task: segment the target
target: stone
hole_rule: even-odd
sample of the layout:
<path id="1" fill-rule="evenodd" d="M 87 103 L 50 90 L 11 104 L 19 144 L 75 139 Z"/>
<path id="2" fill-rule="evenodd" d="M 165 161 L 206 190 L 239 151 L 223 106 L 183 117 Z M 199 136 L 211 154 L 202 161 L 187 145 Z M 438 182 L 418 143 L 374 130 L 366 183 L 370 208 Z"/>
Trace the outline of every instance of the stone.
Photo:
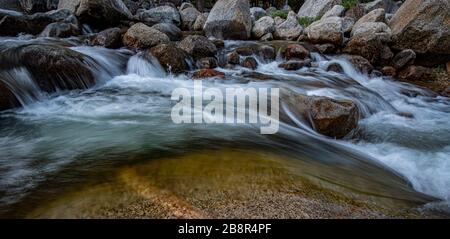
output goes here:
<path id="1" fill-rule="evenodd" d="M 188 57 L 187 53 L 178 47 L 173 43 L 163 43 L 151 48 L 149 51 L 159 62 L 168 72 L 176 73 L 180 73 L 189 70 L 189 66 L 187 62 Z"/>
<path id="2" fill-rule="evenodd" d="M 206 37 L 197 35 L 190 35 L 183 39 L 178 45 L 179 47 L 185 51 L 191 56 L 195 59 L 199 59 L 205 57 L 214 57 L 217 52 L 217 47 L 209 40 Z"/>
<path id="3" fill-rule="evenodd" d="M 326 69 L 327 71 L 331 71 L 339 73 L 344 73 L 344 70 L 340 64 L 336 63 L 332 63 L 328 65 Z"/>
<path id="4" fill-rule="evenodd" d="M 266 10 L 262 9 L 264 8 L 256 7 L 252 7 L 251 9 L 250 7 L 250 12 L 252 21 L 256 21 L 262 17 L 266 16 L 267 14 Z"/>
<path id="5" fill-rule="evenodd" d="M 288 15 L 286 20 L 282 23 L 276 26 L 275 30 L 273 34 L 275 39 L 284 40 L 295 40 L 301 35 L 303 31 L 303 27 L 299 24 L 298 19 L 295 13 L 291 11 Z"/>
<path id="6" fill-rule="evenodd" d="M 207 37 L 212 37 L 220 39 L 227 39 L 244 40 L 249 39 L 251 35 L 252 23 L 250 11 L 250 6 L 249 1 L 245 0 L 218 0 L 213 7 L 204 26 L 204 31 Z"/>
<path id="7" fill-rule="evenodd" d="M 393 0 L 374 0 L 376 1 L 369 2 L 364 5 L 366 12 L 369 12 L 375 9 L 382 8 L 384 9 L 386 13 L 394 14 L 400 7 L 401 3 Z"/>
<path id="8" fill-rule="evenodd" d="M 390 28 L 384 23 L 380 22 L 368 22 L 360 24 L 357 26 L 353 27 L 351 34 L 353 37 L 357 37 L 357 35 L 366 34 L 370 35 L 377 38 L 383 42 L 383 43 L 387 43 L 391 42 L 392 37 L 392 33 Z"/>
<path id="9" fill-rule="evenodd" d="M 114 49 L 119 48 L 122 46 L 122 35 L 124 34 L 124 30 L 120 29 L 122 28 L 114 27 L 116 28 L 112 28 L 106 29 L 98 33 L 94 38 L 92 42 L 92 45 L 101 46 Z"/>
<path id="10" fill-rule="evenodd" d="M 268 33 L 264 35 L 260 38 L 260 41 L 272 41 L 274 38 L 272 33 Z"/>
<path id="11" fill-rule="evenodd" d="M 385 22 L 385 10 L 381 8 L 377 9 L 376 9 L 368 13 L 355 22 L 354 27 L 354 28 L 358 28 L 360 24 L 371 22 Z"/>
<path id="12" fill-rule="evenodd" d="M 350 33 L 352 31 L 355 21 L 353 18 L 349 17 L 345 17 L 341 18 L 342 20 L 342 31 L 345 33 L 343 34 Z"/>
<path id="13" fill-rule="evenodd" d="M 289 71 L 295 71 L 302 68 L 303 67 L 307 67 L 311 66 L 311 61 L 309 60 L 302 61 L 294 60 L 292 61 L 290 61 L 279 64 L 278 67 L 282 68 Z"/>
<path id="14" fill-rule="evenodd" d="M 398 78 L 399 78 L 406 81 L 433 81 L 435 78 L 432 69 L 425 67 L 412 65 L 402 70 L 398 73 Z"/>
<path id="15" fill-rule="evenodd" d="M 76 36 L 80 34 L 80 30 L 79 30 L 78 26 L 70 23 L 58 22 L 57 22 L 49 24 L 40 34 L 40 37 L 53 37 L 64 38 L 72 36 Z"/>
<path id="16" fill-rule="evenodd" d="M 123 37 L 123 44 L 126 46 L 136 48 L 149 48 L 158 45 L 162 43 L 166 43 L 170 42 L 169 37 L 163 33 L 142 23 L 136 23 L 129 28 Z"/>
<path id="17" fill-rule="evenodd" d="M 304 59 L 308 57 L 309 57 L 310 53 L 306 48 L 299 44 L 290 44 L 288 45 L 287 45 L 285 50 L 284 52 L 284 56 L 286 60 L 299 59 Z"/>
<path id="18" fill-rule="evenodd" d="M 384 66 L 381 70 L 381 71 L 384 75 L 393 77 L 396 76 L 397 73 L 396 70 L 397 72 L 396 68 L 395 68 L 391 66 Z"/>
<path id="19" fill-rule="evenodd" d="M 58 4 L 58 0 L 18 0 L 19 4 L 20 2 L 21 9 L 28 13 L 45 12 L 56 9 Z"/>
<path id="20" fill-rule="evenodd" d="M 177 9 L 171 6 L 165 5 L 161 6 L 159 6 L 148 10 L 140 11 L 137 15 L 137 19 L 142 22 L 150 26 L 160 23 L 168 23 L 173 24 L 177 26 L 181 26 L 181 17 Z"/>
<path id="21" fill-rule="evenodd" d="M 193 25 L 193 30 L 196 31 L 202 31 L 207 20 L 209 13 L 203 13 L 198 16 Z"/>
<path id="22" fill-rule="evenodd" d="M 354 55 L 359 55 L 370 61 L 373 65 L 378 63 L 383 59 L 382 54 L 385 46 L 382 40 L 374 34 L 368 33 L 358 34 L 353 36 L 347 44 L 343 51 L 343 52 Z"/>
<path id="23" fill-rule="evenodd" d="M 235 51 L 234 51 L 230 53 L 229 53 L 226 55 L 227 63 L 232 64 L 239 64 L 240 62 L 240 58 L 239 54 Z"/>
<path id="24" fill-rule="evenodd" d="M 360 4 L 356 4 L 356 5 L 352 7 L 345 12 L 345 17 L 349 17 L 354 19 L 355 22 L 365 15 L 365 10 L 364 5 Z"/>
<path id="25" fill-rule="evenodd" d="M 373 69 L 373 67 L 371 63 L 368 60 L 361 56 L 357 55 L 351 55 L 345 54 L 341 56 L 341 57 L 346 60 L 350 63 L 357 69 L 361 72 L 365 74 L 369 74 Z"/>
<path id="26" fill-rule="evenodd" d="M 393 48 L 398 50 L 411 49 L 415 52 L 421 54 L 450 54 L 450 2 L 447 0 L 406 0 L 390 21 L 389 25 L 392 31 L 393 37 Z"/>
<path id="27" fill-rule="evenodd" d="M 330 98 L 318 96 L 309 96 L 303 95 L 289 91 L 284 91 L 281 96 L 282 100 L 294 114 L 302 118 L 311 125 L 312 128 L 319 133 L 334 138 L 342 138 L 349 134 L 357 125 L 359 117 L 359 112 L 356 104 L 348 100 L 335 100 Z"/>
<path id="28" fill-rule="evenodd" d="M 406 49 L 396 54 L 392 61 L 393 65 L 396 69 L 400 69 L 406 66 L 411 65 L 413 64 L 416 57 L 416 55 L 414 51 L 410 49 Z"/>
<path id="29" fill-rule="evenodd" d="M 335 5 L 335 6 L 326 12 L 322 17 L 322 19 L 329 17 L 342 17 L 345 12 L 346 8 L 341 5 Z"/>
<path id="30" fill-rule="evenodd" d="M 195 8 L 186 8 L 182 10 L 181 9 L 180 13 L 182 24 L 182 28 L 188 30 L 193 30 L 193 26 L 198 16 L 202 14 Z"/>
<path id="31" fill-rule="evenodd" d="M 170 41 L 178 41 L 182 39 L 182 31 L 175 25 L 171 23 L 159 23 L 154 25 L 151 27 L 165 34 L 169 37 Z"/>
<path id="32" fill-rule="evenodd" d="M 183 11 L 184 9 L 191 8 L 195 8 L 195 6 L 191 3 L 187 2 L 183 2 L 179 8 L 179 11 Z"/>
<path id="33" fill-rule="evenodd" d="M 333 8 L 333 6 L 337 5 L 342 3 L 342 0 L 306 0 L 305 2 L 300 9 L 298 13 L 299 18 L 300 17 L 310 17 L 314 18 L 322 16 L 328 11 Z"/>
<path id="34" fill-rule="evenodd" d="M 310 41 L 317 43 L 331 43 L 337 45 L 341 45 L 343 41 L 344 36 L 342 28 L 342 19 L 338 17 L 327 17 L 329 18 L 322 19 L 313 23 L 309 26 L 305 30 Z"/>
<path id="35" fill-rule="evenodd" d="M 212 69 L 217 67 L 218 66 L 218 62 L 216 58 L 212 57 L 204 57 L 206 58 L 202 58 L 198 60 L 197 60 L 196 64 L 197 68 L 202 69 Z"/>
<path id="36" fill-rule="evenodd" d="M 258 64 L 255 58 L 250 56 L 245 58 L 244 59 L 241 63 L 241 66 L 247 68 L 254 70 L 258 67 Z"/>
<path id="37" fill-rule="evenodd" d="M 335 45 L 330 43 L 325 43 L 327 44 L 321 44 L 315 45 L 318 50 L 323 54 L 330 54 L 335 52 L 336 51 L 336 47 Z"/>
<path id="38" fill-rule="evenodd" d="M 6 110 L 21 106 L 20 102 L 14 94 L 12 90 L 9 88 L 8 84 L 4 83 L 4 80 L 0 78 L 0 111 Z"/>
<path id="39" fill-rule="evenodd" d="M 272 61 L 276 59 L 277 52 L 276 51 L 275 47 L 268 45 L 260 45 L 257 53 L 259 57 L 266 61 Z"/>
<path id="40" fill-rule="evenodd" d="M 260 18 L 256 21 L 255 22 L 252 29 L 252 36 L 257 39 L 259 39 L 263 36 L 267 34 L 272 33 L 275 31 L 275 22 L 272 17 L 268 16 L 265 16 Z"/>

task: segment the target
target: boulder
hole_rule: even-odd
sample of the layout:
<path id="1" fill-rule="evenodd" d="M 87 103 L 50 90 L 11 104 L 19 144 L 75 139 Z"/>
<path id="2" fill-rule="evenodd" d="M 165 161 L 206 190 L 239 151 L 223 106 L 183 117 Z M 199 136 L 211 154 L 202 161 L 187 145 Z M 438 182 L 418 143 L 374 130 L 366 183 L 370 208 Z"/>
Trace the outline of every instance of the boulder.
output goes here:
<path id="1" fill-rule="evenodd" d="M 275 39 L 286 40 L 295 40 L 301 35 L 303 31 L 303 27 L 299 24 L 298 19 L 295 13 L 291 11 L 288 15 L 287 19 L 282 23 L 276 26 L 274 34 L 273 34 Z"/>
<path id="2" fill-rule="evenodd" d="M 23 10 L 21 6 L 19 1 L 17 0 L 0 0 L 0 3 L 1 9 L 14 11 L 21 12 Z"/>
<path id="3" fill-rule="evenodd" d="M 356 21 L 360 19 L 361 17 L 365 15 L 365 10 L 364 5 L 360 4 L 356 4 L 345 12 L 345 17 L 350 17 L 354 19 Z"/>
<path id="4" fill-rule="evenodd" d="M 353 18 L 349 17 L 345 17 L 341 18 L 342 20 L 342 30 L 344 33 L 344 34 L 346 33 L 350 33 L 352 31 L 355 21 Z"/>
<path id="5" fill-rule="evenodd" d="M 411 49 L 417 53 L 424 54 L 450 54 L 450 2 L 447 0 L 407 0 L 400 8 L 390 21 L 389 25 L 392 30 L 393 38 L 393 48 L 401 50 L 406 49 Z"/>
<path id="6" fill-rule="evenodd" d="M 202 31 L 207 20 L 209 13 L 203 13 L 199 15 L 195 21 L 192 28 L 193 28 L 194 31 Z"/>
<path id="7" fill-rule="evenodd" d="M 381 70 L 381 71 L 384 75 L 393 77 L 395 76 L 397 72 L 396 68 L 395 68 L 391 66 L 384 66 Z"/>
<path id="8" fill-rule="evenodd" d="M 95 78 L 90 68 L 95 66 L 95 61 L 91 58 L 83 54 L 67 48 L 54 45 L 40 44 L 26 44 L 13 47 L 9 47 L 6 51 L 2 52 L 0 65 L 4 68 L 25 67 L 30 73 L 41 90 L 48 92 L 53 92 L 61 90 L 86 89 L 95 84 Z"/>
<path id="9" fill-rule="evenodd" d="M 64 38 L 72 36 L 76 36 L 80 34 L 80 30 L 77 25 L 76 25 L 69 23 L 59 22 L 55 22 L 57 23 L 52 23 L 48 25 L 47 26 L 40 34 L 41 37 L 53 37 Z"/>
<path id="10" fill-rule="evenodd" d="M 335 5 L 335 6 L 326 12 L 322 17 L 322 19 L 329 17 L 342 17 L 345 12 L 346 8 L 341 5 Z"/>
<path id="11" fill-rule="evenodd" d="M 385 22 L 385 10 L 381 8 L 380 8 L 372 11 L 362 17 L 357 21 L 355 22 L 354 27 L 354 28 L 358 28 L 361 24 L 369 22 Z"/>
<path id="12" fill-rule="evenodd" d="M 227 63 L 231 64 L 235 64 L 235 65 L 240 63 L 240 58 L 239 54 L 235 51 L 231 52 L 226 55 L 226 59 Z"/>
<path id="13" fill-rule="evenodd" d="M 200 69 L 193 74 L 193 78 L 195 79 L 208 78 L 214 77 L 223 78 L 225 77 L 225 74 L 222 72 L 212 69 Z"/>
<path id="14" fill-rule="evenodd" d="M 333 6 L 337 5 L 342 3 L 342 0 L 306 0 L 305 2 L 300 9 L 298 13 L 299 18 L 300 17 L 310 17 L 314 18 L 322 16 L 328 11 L 333 8 Z"/>
<path id="15" fill-rule="evenodd" d="M 342 138 L 350 133 L 354 129 L 357 127 L 359 116 L 359 112 L 356 104 L 348 100 L 335 100 L 330 98 L 318 96 L 308 96 L 299 94 L 289 91 L 282 92 L 282 102 L 286 104 L 289 109 L 295 114 L 311 125 L 311 127 L 319 133 L 334 138 Z"/>
<path id="16" fill-rule="evenodd" d="M 165 34 L 169 37 L 170 41 L 178 41 L 182 39 L 182 32 L 176 25 L 169 23 L 159 23 L 154 25 L 151 27 Z"/>
<path id="17" fill-rule="evenodd" d="M 177 9 L 171 6 L 163 5 L 165 6 L 160 6 L 147 10 L 141 11 L 137 14 L 137 18 L 142 22 L 150 26 L 160 23 L 170 23 L 180 27 L 181 23 L 181 17 Z"/>
<path id="18" fill-rule="evenodd" d="M 274 38 L 272 33 L 268 33 L 264 35 L 260 38 L 260 41 L 272 41 Z"/>
<path id="19" fill-rule="evenodd" d="M 433 81 L 435 78 L 433 72 L 434 71 L 430 68 L 419 66 L 411 65 L 404 69 L 399 72 L 398 77 L 399 78 L 406 81 Z"/>
<path id="20" fill-rule="evenodd" d="M 36 13 L 32 15 L 24 15 L 20 13 L 11 11 L 5 11 L 0 9 L 0 35 L 15 36 L 21 33 L 26 33 L 35 35 L 40 33 L 50 24 L 55 22 L 59 22 L 70 23 L 75 25 L 79 25 L 77 19 L 69 10 L 63 9 L 59 10 L 55 10 L 44 13 Z"/>
<path id="21" fill-rule="evenodd" d="M 387 43 L 391 42 L 392 34 L 391 30 L 385 23 L 379 22 L 366 22 L 353 27 L 351 34 L 353 37 L 357 37 L 357 35 L 366 34 L 372 35 L 377 38 L 381 40 L 383 43 Z"/>
<path id="22" fill-rule="evenodd" d="M 195 8 L 195 6 L 191 3 L 187 2 L 183 2 L 179 8 L 179 11 L 183 11 L 184 9 L 191 8 Z"/>
<path id="23" fill-rule="evenodd" d="M 374 34 L 366 33 L 364 34 L 358 34 L 353 36 L 347 44 L 343 51 L 344 52 L 349 54 L 358 55 L 362 56 L 368 60 L 373 64 L 379 63 L 382 58 L 383 49 L 386 47 L 383 43 L 380 38 Z"/>
<path id="24" fill-rule="evenodd" d="M 264 8 L 256 7 L 252 7 L 251 9 L 250 7 L 250 12 L 252 21 L 256 21 L 262 17 L 266 16 L 267 14 L 266 10 L 262 9 Z"/>
<path id="25" fill-rule="evenodd" d="M 67 9 L 75 13 L 75 14 L 82 23 L 86 23 L 95 27 L 114 26 L 124 20 L 132 19 L 133 17 L 131 13 L 124 3 L 120 0 L 60 0 L 59 2 L 58 9 Z"/>
<path id="26" fill-rule="evenodd" d="M 92 44 L 98 46 L 102 46 L 108 48 L 113 48 L 111 49 L 120 48 L 122 45 L 122 35 L 124 34 L 124 30 L 121 29 L 116 27 L 117 28 L 112 28 L 106 29 L 102 31 L 97 34 L 96 35 L 92 41 Z"/>
<path id="27" fill-rule="evenodd" d="M 288 45 L 287 45 L 285 50 L 284 51 L 284 56 L 286 60 L 299 59 L 304 59 L 308 57 L 309 57 L 310 53 L 306 48 L 299 44 L 290 44 Z"/>
<path id="28" fill-rule="evenodd" d="M 168 36 L 161 32 L 142 23 L 136 23 L 129 28 L 123 37 L 123 44 L 126 46 L 136 48 L 149 48 L 157 45 L 163 43 L 167 43 L 171 41 Z"/>
<path id="29" fill-rule="evenodd" d="M 243 40 L 247 39 L 251 36 L 252 22 L 251 18 L 249 1 L 245 0 L 218 0 L 215 4 L 210 13 L 204 27 L 204 30 L 207 37 L 212 37 L 220 39 L 236 39 Z"/>
<path id="30" fill-rule="evenodd" d="M 278 26 L 284 22 L 286 20 L 278 16 L 277 15 L 274 19 L 276 27 L 277 26 Z"/>
<path id="31" fill-rule="evenodd" d="M 396 54 L 392 61 L 393 65 L 396 69 L 400 69 L 408 65 L 412 65 L 413 64 L 416 57 L 416 55 L 414 51 L 410 49 L 406 49 Z"/>
<path id="32" fill-rule="evenodd" d="M 158 59 L 159 63 L 168 71 L 174 73 L 180 73 L 189 70 L 189 66 L 187 62 L 188 57 L 187 53 L 178 47 L 173 43 L 164 43 L 151 48 L 149 51 L 154 57 Z"/>
<path id="33" fill-rule="evenodd" d="M 197 60 L 196 64 L 197 68 L 202 69 L 212 69 L 217 67 L 218 65 L 218 61 L 213 57 L 205 57 L 198 60 Z"/>
<path id="34" fill-rule="evenodd" d="M 206 37 L 197 35 L 190 35 L 183 39 L 183 40 L 177 45 L 195 59 L 199 59 L 205 57 L 214 57 L 217 52 L 217 47 L 209 40 Z"/>
<path id="35" fill-rule="evenodd" d="M 18 0 L 22 9 L 23 10 L 28 13 L 45 12 L 56 9 L 58 5 L 58 0 Z"/>
<path id="36" fill-rule="evenodd" d="M 376 1 L 369 2 L 364 5 L 366 12 L 370 12 L 371 11 L 379 8 L 383 8 L 384 9 L 386 13 L 393 14 L 400 8 L 401 2 L 392 0 L 374 0 Z"/>
<path id="37" fill-rule="evenodd" d="M 195 8 L 186 8 L 182 10 L 181 9 L 180 13 L 182 24 L 182 28 L 188 30 L 192 30 L 193 28 L 193 26 L 198 16 L 202 14 Z"/>
<path id="38" fill-rule="evenodd" d="M 252 36 L 257 39 L 259 39 L 263 36 L 269 33 L 273 33 L 275 30 L 275 22 L 272 17 L 268 16 L 264 16 L 260 18 L 256 21 L 255 22 L 252 29 Z"/>
<path id="39" fill-rule="evenodd" d="M 241 66 L 247 68 L 254 70 L 258 67 L 258 63 L 254 57 L 248 56 L 250 57 L 243 58 L 245 59 L 241 62 Z"/>
<path id="40" fill-rule="evenodd" d="M 322 19 L 313 23 L 307 27 L 305 31 L 308 37 L 312 42 L 317 43 L 331 43 L 337 45 L 341 45 L 343 41 L 344 36 L 342 28 L 342 19 L 338 17 L 327 17 L 329 18 Z"/>

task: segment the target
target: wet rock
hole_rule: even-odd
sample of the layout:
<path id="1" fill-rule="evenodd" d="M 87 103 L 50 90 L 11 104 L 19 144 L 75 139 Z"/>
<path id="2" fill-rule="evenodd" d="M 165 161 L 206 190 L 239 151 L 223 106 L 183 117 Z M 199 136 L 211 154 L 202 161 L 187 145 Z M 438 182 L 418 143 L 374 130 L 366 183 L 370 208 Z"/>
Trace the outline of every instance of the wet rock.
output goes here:
<path id="1" fill-rule="evenodd" d="M 58 0 L 18 0 L 19 4 L 20 2 L 21 9 L 28 13 L 45 12 L 56 9 L 58 4 Z"/>
<path id="2" fill-rule="evenodd" d="M 339 73 L 343 73 L 344 71 L 341 65 L 337 63 L 332 63 L 328 65 L 326 69 L 327 71 L 331 71 Z"/>
<path id="3" fill-rule="evenodd" d="M 200 59 L 196 61 L 197 68 L 202 69 L 212 69 L 217 67 L 218 66 L 218 62 L 217 62 L 216 58 L 212 57 L 205 57 Z"/>
<path id="4" fill-rule="evenodd" d="M 207 20 L 209 13 L 203 13 L 199 15 L 195 21 L 192 28 L 193 28 L 194 31 L 202 31 Z"/>
<path id="5" fill-rule="evenodd" d="M 306 0 L 305 2 L 300 9 L 298 13 L 299 18 L 300 17 L 311 17 L 316 18 L 314 17 L 322 16 L 336 5 L 341 4 L 342 0 Z"/>
<path id="6" fill-rule="evenodd" d="M 416 55 L 414 51 L 410 49 L 406 49 L 396 54 L 392 61 L 393 65 L 396 69 L 400 69 L 408 65 L 409 65 L 413 64 L 416 57 Z"/>
<path id="7" fill-rule="evenodd" d="M 227 59 L 227 63 L 231 64 L 235 64 L 236 65 L 240 63 L 240 58 L 239 54 L 235 51 L 232 52 L 227 54 L 226 59 Z"/>
<path id="8" fill-rule="evenodd" d="M 196 8 L 192 8 L 192 7 L 190 8 L 186 8 L 180 11 L 180 13 L 182 24 L 182 28 L 188 30 L 192 30 L 193 28 L 193 26 L 198 16 L 202 15 L 201 14 Z"/>
<path id="9" fill-rule="evenodd" d="M 54 23 L 52 23 L 48 25 L 47 26 L 40 34 L 41 37 L 53 37 L 64 38 L 72 36 L 76 36 L 80 34 L 80 30 L 79 30 L 78 26 L 70 23 L 58 22 Z"/>
<path id="10" fill-rule="evenodd" d="M 242 47 L 237 47 L 235 50 L 239 55 L 244 56 L 250 56 L 256 53 L 257 50 L 256 49 L 254 46 L 240 46 Z"/>
<path id="11" fill-rule="evenodd" d="M 336 50 L 336 48 L 334 44 L 328 43 L 326 44 L 320 44 L 316 45 L 316 48 L 323 54 L 330 54 L 335 52 Z"/>
<path id="12" fill-rule="evenodd" d="M 277 53 L 275 47 L 267 45 L 260 45 L 258 50 L 258 54 L 263 60 L 268 61 L 272 61 L 276 59 L 276 55 Z"/>
<path id="13" fill-rule="evenodd" d="M 432 69 L 420 66 L 418 66 L 412 65 L 403 70 L 401 70 L 398 74 L 398 78 L 399 78 L 406 81 L 434 81 L 435 77 Z"/>
<path id="14" fill-rule="evenodd" d="M 366 23 L 381 22 L 385 22 L 385 10 L 381 8 L 380 8 L 372 11 L 362 17 L 357 21 L 356 21 L 354 25 L 354 29 L 359 27 L 359 25 Z"/>
<path id="15" fill-rule="evenodd" d="M 181 17 L 177 9 L 171 6 L 163 5 L 165 6 L 160 6 L 147 10 L 141 11 L 137 14 L 137 18 L 142 22 L 150 26 L 160 23 L 168 23 L 173 24 L 177 26 L 181 26 Z"/>
<path id="16" fill-rule="evenodd" d="M 107 47 L 105 48 L 110 48 L 114 49 L 119 48 L 122 46 L 122 35 L 123 35 L 125 31 L 121 29 L 116 27 L 117 28 L 112 28 L 106 29 L 98 33 L 94 38 L 92 42 L 93 45 Z"/>
<path id="17" fill-rule="evenodd" d="M 88 23 L 89 25 L 98 27 L 113 26 L 117 25 L 120 21 L 125 20 L 132 19 L 133 17 L 131 13 L 124 3 L 120 0 L 60 0 L 59 2 L 58 9 L 67 9 L 74 13 L 82 23 Z"/>
<path id="18" fill-rule="evenodd" d="M 349 17 L 354 19 L 356 21 L 358 20 L 365 15 L 365 9 L 363 5 L 361 4 L 356 4 L 356 5 L 352 7 L 345 12 L 345 17 Z"/>
<path id="19" fill-rule="evenodd" d="M 278 67 L 282 68 L 289 71 L 294 71 L 302 68 L 303 67 L 307 67 L 311 66 L 311 61 L 309 60 L 299 61 L 294 60 L 286 62 L 285 62 L 278 65 Z"/>
<path id="20" fill-rule="evenodd" d="M 361 72 L 365 74 L 369 74 L 373 69 L 373 67 L 371 63 L 368 60 L 361 56 L 357 55 L 342 55 L 342 58 L 348 61 Z"/>
<path id="21" fill-rule="evenodd" d="M 241 62 L 241 66 L 247 68 L 254 70 L 258 67 L 258 64 L 255 58 L 253 57 L 247 57 Z"/>
<path id="22" fill-rule="evenodd" d="M 436 0 L 432 1 L 426 0 L 407 0 L 400 8 L 389 23 L 390 28 L 392 29 L 393 37 L 393 48 L 401 50 L 406 49 L 411 49 L 420 54 L 450 54 L 450 2 L 447 0 Z"/>
<path id="23" fill-rule="evenodd" d="M 395 68 L 391 66 L 386 66 L 382 68 L 381 71 L 384 75 L 388 76 L 392 76 L 392 77 L 396 75 L 397 73 L 397 72 L 396 68 Z"/>
<path id="24" fill-rule="evenodd" d="M 197 71 L 193 74 L 193 78 L 197 79 L 206 78 L 215 77 L 224 78 L 225 76 L 226 75 L 222 72 L 212 69 L 202 69 Z"/>
<path id="25" fill-rule="evenodd" d="M 383 51 L 386 47 L 382 41 L 377 35 L 368 33 L 358 34 L 353 36 L 347 44 L 343 51 L 347 53 L 355 55 L 359 55 L 370 61 L 373 65 L 379 62 L 383 57 Z"/>
<path id="26" fill-rule="evenodd" d="M 325 97 L 303 95 L 291 92 L 282 92 L 282 101 L 287 104 L 289 108 L 293 113 L 302 118 L 312 126 L 317 132 L 330 137 L 337 138 L 342 138 L 350 133 L 357 125 L 359 117 L 358 109 L 355 103 L 351 101 L 337 100 Z"/>
<path id="27" fill-rule="evenodd" d="M 326 12 L 322 17 L 322 19 L 329 17 L 342 17 L 345 12 L 346 9 L 341 5 L 335 5 L 335 6 Z"/>
<path id="28" fill-rule="evenodd" d="M 180 73 L 189 70 L 189 66 L 187 62 L 188 57 L 187 53 L 178 47 L 173 43 L 163 43 L 151 48 L 149 51 L 159 62 L 168 72 L 176 73 Z"/>
<path id="29" fill-rule="evenodd" d="M 196 59 L 202 58 L 205 57 L 214 57 L 217 52 L 217 47 L 209 40 L 206 37 L 202 36 L 194 35 L 190 35 L 185 38 L 180 42 L 178 46 L 185 51 L 191 56 Z"/>
<path id="30" fill-rule="evenodd" d="M 313 42 L 318 43 L 331 43 L 337 45 L 341 45 L 343 41 L 344 35 L 342 29 L 342 19 L 338 17 L 330 17 L 314 22 L 305 30 L 309 39 Z"/>
<path id="31" fill-rule="evenodd" d="M 308 57 L 309 57 L 310 53 L 306 48 L 299 44 L 288 44 L 284 52 L 284 56 L 286 60 L 299 59 L 304 59 Z"/>
<path id="32" fill-rule="evenodd" d="M 149 48 L 157 45 L 163 43 L 168 43 L 170 40 L 168 36 L 161 32 L 142 23 L 137 23 L 130 27 L 124 35 L 123 38 L 123 42 L 125 46 L 136 48 Z"/>
<path id="33" fill-rule="evenodd" d="M 207 37 L 212 37 L 220 39 L 235 39 L 244 40 L 250 38 L 251 34 L 252 24 L 249 1 L 245 0 L 218 0 L 215 4 L 210 13 L 204 27 L 204 30 Z"/>
<path id="34" fill-rule="evenodd" d="M 217 49 L 223 49 L 225 46 L 225 42 L 223 40 L 217 39 L 211 39 L 211 42 L 215 45 Z"/>
<path id="35" fill-rule="evenodd" d="M 252 30 L 252 36 L 257 39 L 259 39 L 263 36 L 267 34 L 272 33 L 275 31 L 275 22 L 272 17 L 268 16 L 263 16 L 265 17 L 262 17 L 254 23 Z"/>
<path id="36" fill-rule="evenodd" d="M 165 34 L 169 37 L 170 41 L 178 41 L 182 39 L 182 32 L 176 25 L 169 23 L 159 23 L 154 25 L 151 27 Z"/>
<path id="37" fill-rule="evenodd" d="M 263 8 L 257 7 L 252 7 L 251 9 L 250 7 L 250 12 L 252 21 L 256 21 L 263 17 L 267 15 L 266 9 L 265 11 Z"/>
<path id="38" fill-rule="evenodd" d="M 272 33 L 268 33 L 264 35 L 260 38 L 260 41 L 272 41 L 274 38 Z"/>
<path id="39" fill-rule="evenodd" d="M 273 35 L 275 39 L 286 40 L 295 40 L 301 35 L 303 31 L 303 27 L 299 24 L 297 16 L 294 12 L 290 11 L 288 15 L 287 19 L 282 23 L 276 26 L 275 31 Z"/>
<path id="40" fill-rule="evenodd" d="M 13 93 L 9 88 L 7 84 L 4 83 L 3 79 L 0 78 L 0 111 L 1 111 L 13 108 L 18 107 L 21 105 Z"/>
<path id="41" fill-rule="evenodd" d="M 96 63 L 91 58 L 68 48 L 50 45 L 38 44 L 29 44 L 7 49 L 15 54 L 3 54 L 1 64 L 10 67 L 24 66 L 30 73 L 37 84 L 43 91 L 50 92 L 61 90 L 86 89 L 95 84 L 95 79 L 93 74 L 90 69 Z"/>

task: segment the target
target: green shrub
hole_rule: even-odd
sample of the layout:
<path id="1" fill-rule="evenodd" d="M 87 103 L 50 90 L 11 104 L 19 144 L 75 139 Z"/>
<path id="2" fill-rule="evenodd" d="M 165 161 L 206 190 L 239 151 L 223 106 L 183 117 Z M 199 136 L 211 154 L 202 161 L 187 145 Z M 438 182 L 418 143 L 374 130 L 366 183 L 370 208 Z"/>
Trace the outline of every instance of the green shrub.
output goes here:
<path id="1" fill-rule="evenodd" d="M 288 15 L 288 11 L 278 10 L 271 12 L 270 14 L 272 18 L 278 17 L 277 16 L 282 18 L 285 19 L 286 19 Z"/>
<path id="2" fill-rule="evenodd" d="M 299 24 L 305 28 L 312 24 L 314 22 L 320 20 L 321 17 L 319 16 L 315 17 L 303 17 L 299 18 L 298 23 L 299 21 Z"/>
<path id="3" fill-rule="evenodd" d="M 345 9 L 349 9 L 356 5 L 357 3 L 358 5 L 358 0 L 343 0 L 341 5 L 344 6 Z"/>

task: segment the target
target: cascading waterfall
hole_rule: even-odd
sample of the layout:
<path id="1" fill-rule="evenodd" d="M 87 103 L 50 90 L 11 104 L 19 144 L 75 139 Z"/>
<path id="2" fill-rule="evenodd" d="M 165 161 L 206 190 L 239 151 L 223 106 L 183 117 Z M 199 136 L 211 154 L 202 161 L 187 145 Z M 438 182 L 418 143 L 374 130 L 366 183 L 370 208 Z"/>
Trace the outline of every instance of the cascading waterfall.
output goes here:
<path id="1" fill-rule="evenodd" d="M 0 159 L 0 213 L 7 213 L 7 206 L 18 202 L 30 194 L 48 179 L 59 180 L 55 175 L 71 167 L 75 172 L 64 175 L 64 180 L 80 180 L 76 172 L 84 172 L 125 160 L 139 154 L 151 155 L 155 152 L 168 151 L 182 152 L 194 148 L 206 148 L 213 142 L 222 142 L 234 145 L 249 145 L 270 149 L 282 149 L 300 158 L 329 165 L 336 168 L 336 173 L 316 176 L 371 194 L 424 203 L 432 201 L 450 201 L 450 195 L 450 121 L 449 99 L 411 85 L 397 82 L 381 77 L 370 77 L 360 73 L 349 63 L 339 57 L 313 55 L 314 67 L 305 67 L 295 71 L 287 71 L 278 67 L 279 61 L 267 62 L 256 56 L 259 66 L 253 71 L 242 68 L 220 70 L 226 73 L 225 79 L 212 78 L 202 80 L 204 86 L 222 89 L 231 86 L 265 88 L 276 87 L 307 95 L 325 96 L 330 98 L 352 100 L 358 106 L 361 116 L 357 129 L 347 139 L 337 140 L 320 135 L 282 103 L 282 109 L 294 124 L 282 123 L 279 133 L 274 137 L 261 135 L 254 127 L 247 125 L 231 125 L 173 124 L 170 119 L 170 110 L 174 103 L 170 99 L 171 92 L 178 87 L 193 88 L 193 82 L 187 74 L 175 75 L 167 74 L 156 60 L 139 52 L 132 56 L 132 52 L 125 50 L 112 50 L 66 44 L 72 49 L 94 60 L 95 64 L 88 66 L 98 80 L 94 88 L 59 92 L 47 95 L 34 82 L 32 74 L 22 67 L 2 71 L 1 77 L 24 107 L 6 111 L 0 113 L 0 151 L 2 155 Z M 329 64 L 340 64 L 343 73 L 326 71 Z M 238 42 L 226 42 L 227 51 L 244 43 Z M 412 117 L 405 117 L 400 113 L 408 113 Z"/>

